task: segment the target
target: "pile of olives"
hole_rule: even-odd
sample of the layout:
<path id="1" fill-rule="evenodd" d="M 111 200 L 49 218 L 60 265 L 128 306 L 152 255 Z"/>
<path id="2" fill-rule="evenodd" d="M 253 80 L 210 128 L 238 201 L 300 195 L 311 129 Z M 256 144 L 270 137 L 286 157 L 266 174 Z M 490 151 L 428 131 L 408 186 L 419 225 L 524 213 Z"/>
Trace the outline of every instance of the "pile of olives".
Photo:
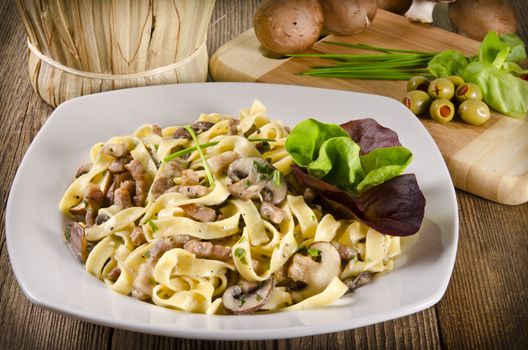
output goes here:
<path id="1" fill-rule="evenodd" d="M 482 100 L 482 93 L 479 87 L 472 83 L 466 83 L 460 76 L 450 76 L 429 81 L 426 77 L 420 76 L 415 76 L 410 79 L 407 84 L 407 92 L 402 102 L 416 115 L 420 115 L 429 111 L 431 118 L 437 122 L 444 124 L 452 120 L 455 114 L 455 106 L 452 100 L 458 105 L 458 114 L 464 122 L 474 125 L 480 125 L 486 122 L 490 117 L 490 109 Z"/>

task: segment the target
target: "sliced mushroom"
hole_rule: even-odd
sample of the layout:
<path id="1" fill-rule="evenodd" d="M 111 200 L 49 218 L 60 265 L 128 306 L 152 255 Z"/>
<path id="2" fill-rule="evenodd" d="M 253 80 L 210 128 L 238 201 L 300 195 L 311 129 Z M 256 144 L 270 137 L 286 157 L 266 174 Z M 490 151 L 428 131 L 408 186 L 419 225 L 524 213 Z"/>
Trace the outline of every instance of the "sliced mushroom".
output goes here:
<path id="1" fill-rule="evenodd" d="M 367 271 L 364 271 L 357 276 L 353 278 L 346 279 L 342 282 L 348 287 L 348 292 L 350 292 L 370 282 L 372 277 L 372 273 Z"/>
<path id="2" fill-rule="evenodd" d="M 274 281 L 272 277 L 256 287 L 256 288 L 248 290 L 239 285 L 232 286 L 226 289 L 222 297 L 224 308 L 230 311 L 234 314 L 248 314 L 259 310 L 266 304 L 270 297 L 274 286 Z"/>
<path id="3" fill-rule="evenodd" d="M 303 255 L 300 252 L 295 254 L 293 257 L 292 263 L 288 269 L 288 276 L 295 282 L 302 282 L 307 285 L 298 291 L 292 292 L 292 297 L 295 302 L 305 299 L 323 291 L 328 285 L 332 279 L 340 273 L 341 267 L 341 259 L 337 250 L 329 242 L 315 242 L 310 245 L 307 252 L 313 254 Z"/>
<path id="4" fill-rule="evenodd" d="M 65 226 L 64 235 L 66 241 L 72 253 L 83 263 L 86 261 L 88 255 L 87 242 L 84 229 L 80 224 L 75 222 L 71 222 Z"/>
<path id="5" fill-rule="evenodd" d="M 200 134 L 204 132 L 209 130 L 210 128 L 214 126 L 214 123 L 206 121 L 197 121 L 191 125 L 191 129 L 197 134 Z"/>
<path id="6" fill-rule="evenodd" d="M 77 204 L 77 205 L 70 208 L 70 213 L 73 215 L 78 216 L 82 216 L 86 215 L 87 207 L 87 205 L 85 201 L 84 200 Z"/>
<path id="7" fill-rule="evenodd" d="M 110 172 L 115 173 L 120 173 L 126 171 L 125 164 L 129 163 L 132 159 L 130 156 L 124 156 L 116 159 L 111 163 L 108 169 Z"/>
<path id="8" fill-rule="evenodd" d="M 275 224 L 279 224 L 286 218 L 286 214 L 285 211 L 278 207 L 274 205 L 267 202 L 263 202 L 261 206 L 259 211 L 262 216 L 263 217 L 269 220 Z"/>
<path id="9" fill-rule="evenodd" d="M 285 198 L 287 194 L 287 185 L 283 175 L 270 163 L 261 158 L 255 157 L 245 157 L 237 160 L 232 163 L 227 170 L 227 175 L 234 183 L 228 187 L 230 192 L 234 197 L 246 200 L 251 199 L 260 194 L 262 200 L 276 205 L 281 203 Z"/>
<path id="10" fill-rule="evenodd" d="M 335 241 L 331 241 L 330 243 L 334 246 L 343 260 L 348 261 L 352 259 L 358 255 L 358 251 L 355 249 L 351 247 L 339 243 Z"/>
<path id="11" fill-rule="evenodd" d="M 92 163 L 88 163 L 83 165 L 77 170 L 75 177 L 77 178 L 89 172 L 93 164 Z"/>

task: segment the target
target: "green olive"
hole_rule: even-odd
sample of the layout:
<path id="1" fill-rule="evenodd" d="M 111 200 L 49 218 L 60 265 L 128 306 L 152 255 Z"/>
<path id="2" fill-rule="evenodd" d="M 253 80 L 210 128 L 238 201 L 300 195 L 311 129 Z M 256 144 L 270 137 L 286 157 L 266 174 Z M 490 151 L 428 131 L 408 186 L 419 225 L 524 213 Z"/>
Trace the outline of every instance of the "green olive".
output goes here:
<path id="1" fill-rule="evenodd" d="M 410 109 L 415 115 L 419 115 L 425 113 L 429 107 L 431 100 L 429 96 L 426 92 L 418 90 L 414 90 L 408 92 L 405 96 L 402 101 L 404 105 Z"/>
<path id="2" fill-rule="evenodd" d="M 444 124 L 452 120 L 455 112 L 455 108 L 452 102 L 447 99 L 437 99 L 432 102 L 430 108 L 430 114 L 433 120 L 439 123 Z"/>
<path id="3" fill-rule="evenodd" d="M 437 98 L 450 100 L 454 96 L 455 90 L 454 84 L 450 80 L 446 78 L 438 78 L 433 81 L 429 84 L 428 92 L 431 97 L 435 99 Z"/>
<path id="4" fill-rule="evenodd" d="M 464 83 L 464 81 L 461 77 L 454 75 L 450 76 L 447 76 L 446 79 L 450 80 L 453 84 L 455 88 L 456 88 Z"/>
<path id="5" fill-rule="evenodd" d="M 476 84 L 470 83 L 464 83 L 457 88 L 455 96 L 457 101 L 459 102 L 463 102 L 470 99 L 482 100 L 482 93 L 480 88 Z"/>
<path id="6" fill-rule="evenodd" d="M 488 106 L 483 102 L 479 100 L 474 99 L 470 99 L 463 102 L 459 107 L 458 112 L 463 121 L 470 124 L 475 125 L 480 125 L 484 123 L 490 119 L 490 110 Z"/>
<path id="7" fill-rule="evenodd" d="M 407 83 L 407 91 L 420 90 L 426 92 L 429 86 L 430 82 L 426 77 L 420 76 L 415 76 L 411 78 L 410 78 Z"/>

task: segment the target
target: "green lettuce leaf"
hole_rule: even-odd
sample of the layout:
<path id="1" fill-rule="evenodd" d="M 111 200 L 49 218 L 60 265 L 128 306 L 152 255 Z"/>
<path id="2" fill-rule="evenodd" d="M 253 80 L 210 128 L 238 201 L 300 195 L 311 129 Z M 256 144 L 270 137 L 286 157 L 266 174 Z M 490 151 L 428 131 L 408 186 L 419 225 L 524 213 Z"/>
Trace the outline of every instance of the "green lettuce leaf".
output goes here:
<path id="1" fill-rule="evenodd" d="M 285 146 L 287 150 L 297 164 L 303 167 L 305 167 L 313 161 L 318 154 L 323 143 L 330 138 L 348 136 L 348 135 L 340 126 L 333 124 L 326 124 L 313 119 L 307 119 L 296 125 L 288 137 Z"/>
<path id="2" fill-rule="evenodd" d="M 516 77 L 504 70 L 498 68 L 492 64 L 475 61 L 471 63 L 462 71 L 461 76 L 465 81 L 477 84 L 481 88 L 484 102 L 494 109 L 499 112 L 515 118 L 521 119 L 525 117 L 528 111 L 528 82 Z"/>
<path id="3" fill-rule="evenodd" d="M 320 148 L 318 157 L 306 167 L 309 173 L 325 181 L 333 184 L 344 190 L 355 191 L 357 183 L 361 180 L 363 174 L 361 162 L 359 155 L 360 148 L 348 135 L 345 137 L 339 137 L 331 138 L 325 141 Z"/>
<path id="4" fill-rule="evenodd" d="M 468 64 L 467 58 L 461 53 L 457 51 L 453 50 L 445 50 L 435 55 L 428 65 L 429 71 L 436 77 L 443 77 L 453 75 L 459 75 L 460 71 Z"/>
<path id="5" fill-rule="evenodd" d="M 378 148 L 360 157 L 363 170 L 366 175 L 363 179 L 357 186 L 357 192 L 361 192 L 366 189 L 375 186 L 391 179 L 401 174 L 410 163 L 412 160 L 412 153 L 406 148 L 402 146 L 393 146 L 395 147 Z"/>
<path id="6" fill-rule="evenodd" d="M 506 49 L 508 53 L 504 61 L 508 62 L 520 63 L 527 58 L 524 41 L 518 37 L 512 34 L 508 34 L 499 36 L 495 31 L 489 31 L 479 47 L 477 56 L 479 61 L 483 63 L 493 63 L 496 59 L 498 55 Z"/>

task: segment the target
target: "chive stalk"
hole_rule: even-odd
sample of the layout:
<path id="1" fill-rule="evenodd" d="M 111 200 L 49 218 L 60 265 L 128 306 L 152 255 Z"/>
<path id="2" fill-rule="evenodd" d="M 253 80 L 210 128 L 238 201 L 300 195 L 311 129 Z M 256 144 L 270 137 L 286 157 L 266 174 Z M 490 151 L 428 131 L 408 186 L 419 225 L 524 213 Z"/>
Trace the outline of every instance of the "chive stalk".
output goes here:
<path id="1" fill-rule="evenodd" d="M 214 179 L 206 161 L 205 157 L 203 153 L 195 133 L 193 129 L 189 126 L 185 126 L 185 128 L 190 134 L 195 144 L 195 146 L 199 154 L 203 164 L 210 186 L 213 187 L 214 185 Z"/>

